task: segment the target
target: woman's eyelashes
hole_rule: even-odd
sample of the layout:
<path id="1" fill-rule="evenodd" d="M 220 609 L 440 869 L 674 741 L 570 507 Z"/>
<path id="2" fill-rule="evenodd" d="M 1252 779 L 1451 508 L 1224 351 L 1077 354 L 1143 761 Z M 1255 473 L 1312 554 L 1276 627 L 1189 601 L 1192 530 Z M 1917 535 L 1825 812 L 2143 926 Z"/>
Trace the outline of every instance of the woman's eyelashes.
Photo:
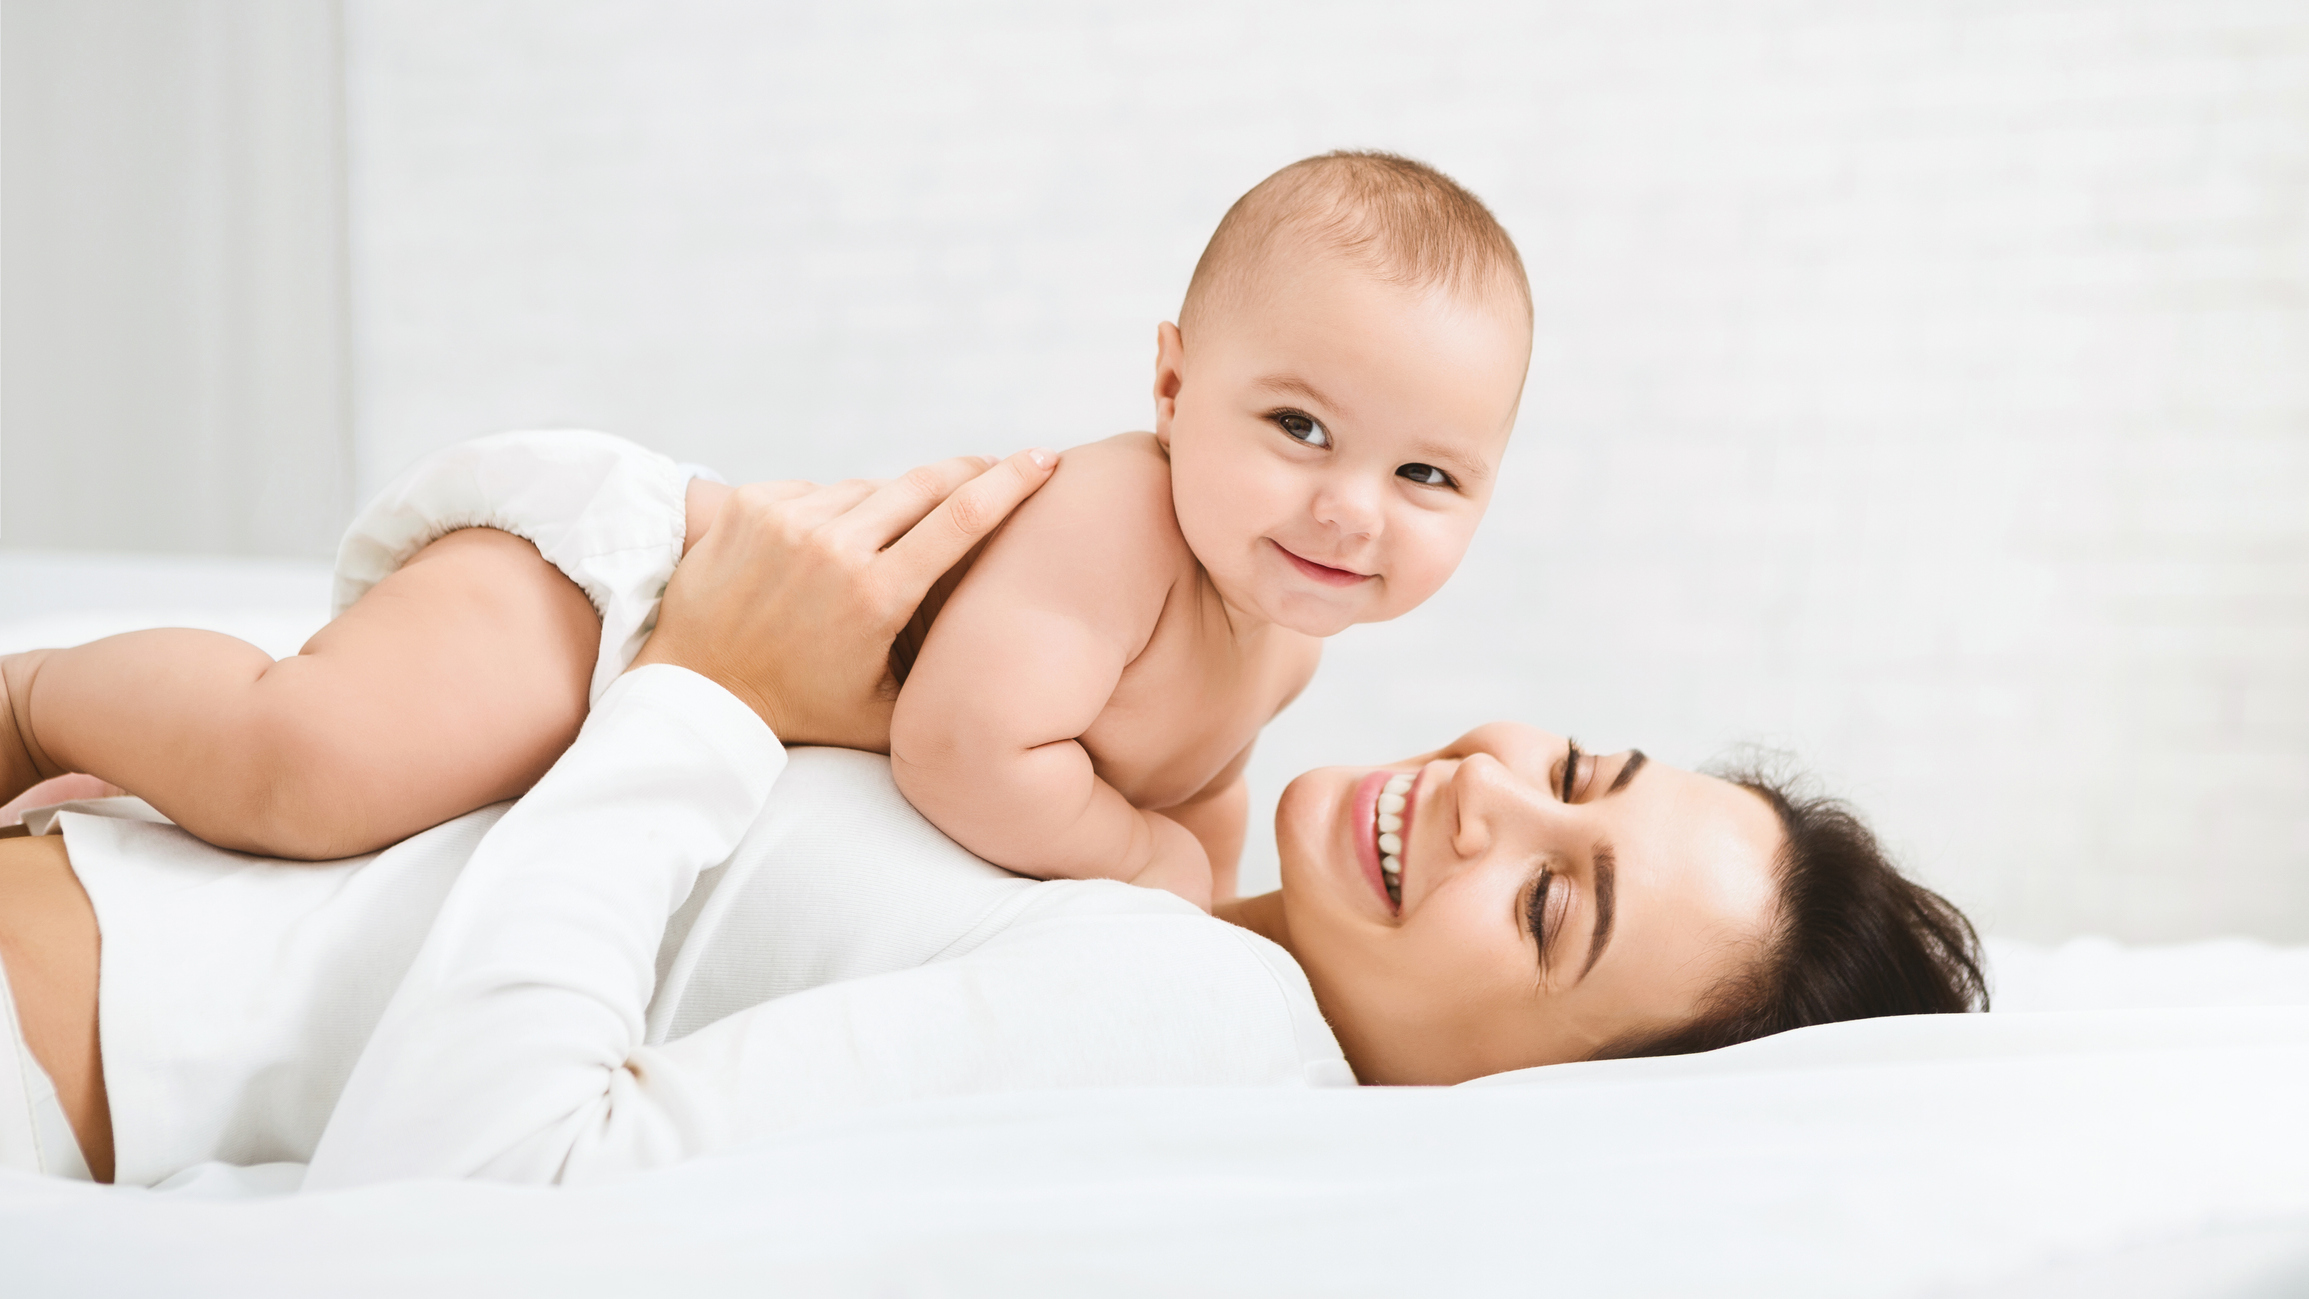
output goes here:
<path id="1" fill-rule="evenodd" d="M 1281 410 L 1270 414 L 1269 419 L 1291 439 L 1309 447 L 1328 449 L 1332 444 L 1331 436 L 1321 423 L 1303 412 L 1292 410 Z"/>
<path id="2" fill-rule="evenodd" d="M 1587 757 L 1577 744 L 1576 740 L 1567 739 L 1565 753 L 1557 780 L 1557 791 L 1562 802 L 1572 803 L 1583 784 L 1580 780 L 1582 760 Z"/>
<path id="3" fill-rule="evenodd" d="M 1551 946 L 1546 923 L 1548 910 L 1547 904 L 1555 876 L 1553 869 L 1543 868 L 1530 891 L 1526 906 L 1525 921 L 1536 948 L 1540 970 L 1545 973 Z"/>

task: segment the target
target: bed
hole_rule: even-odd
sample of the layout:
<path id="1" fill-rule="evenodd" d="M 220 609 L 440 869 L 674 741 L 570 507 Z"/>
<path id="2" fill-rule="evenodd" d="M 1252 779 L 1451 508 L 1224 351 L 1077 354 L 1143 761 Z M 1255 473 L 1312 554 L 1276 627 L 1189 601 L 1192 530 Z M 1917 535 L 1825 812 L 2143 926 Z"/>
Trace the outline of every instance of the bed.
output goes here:
<path id="1" fill-rule="evenodd" d="M 1534 1069 L 1453 1088 L 1304 1093 L 1190 1090 L 1008 1095 L 892 1108 L 645 1176 L 565 1191 L 421 1182 L 313 1197 L 286 1195 L 295 1170 L 204 1170 L 165 1190 L 116 1190 L 0 1174 L 0 1292 L 20 1296 L 166 1291 L 170 1295 L 788 1293 L 848 1295 L 1193 1294 L 2309 1295 L 2309 950 L 2236 940 L 2142 949 L 2086 938 L 2055 947 L 1991 940 L 1997 1013 L 1828 1025 L 1702 1056 Z M 160 622 L 218 627 L 287 654 L 325 613 L 314 567 L 0 555 L 0 652 Z"/>

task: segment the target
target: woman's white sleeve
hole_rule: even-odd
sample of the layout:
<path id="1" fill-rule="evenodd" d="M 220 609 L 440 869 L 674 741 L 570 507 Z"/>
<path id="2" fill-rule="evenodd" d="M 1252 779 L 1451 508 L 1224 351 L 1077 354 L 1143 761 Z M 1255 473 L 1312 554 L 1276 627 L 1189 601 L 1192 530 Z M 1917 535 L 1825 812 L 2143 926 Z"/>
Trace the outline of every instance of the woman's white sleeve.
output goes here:
<path id="1" fill-rule="evenodd" d="M 683 669 L 656 664 L 626 674 L 598 701 L 573 747 L 489 832 L 454 885 L 427 940 L 358 1062 L 311 1162 L 307 1190 L 410 1177 L 475 1177 L 549 1183 L 583 1169 L 646 1167 L 723 1144 L 727 1122 L 719 1099 L 684 1084 L 678 1069 L 654 1077 L 636 1061 L 666 918 L 686 898 L 699 872 L 728 858 L 754 821 L 784 763 L 784 750 L 759 718 L 721 688 Z"/>

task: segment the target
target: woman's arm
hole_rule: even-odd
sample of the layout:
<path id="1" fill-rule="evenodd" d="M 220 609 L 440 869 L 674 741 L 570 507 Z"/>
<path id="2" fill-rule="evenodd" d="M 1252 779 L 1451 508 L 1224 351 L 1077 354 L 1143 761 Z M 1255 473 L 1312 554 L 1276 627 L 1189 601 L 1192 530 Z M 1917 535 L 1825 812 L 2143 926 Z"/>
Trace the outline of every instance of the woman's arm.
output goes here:
<path id="1" fill-rule="evenodd" d="M 314 1188 L 418 1176 L 480 1176 L 523 1182 L 555 1181 L 573 1155 L 636 1166 L 660 1162 L 711 1138 L 694 1106 L 643 1103 L 651 1094 L 626 1064 L 640 1044 L 664 920 L 687 894 L 697 874 L 732 853 L 783 766 L 784 751 L 760 720 L 714 684 L 691 672 L 661 664 L 627 673 L 598 702 L 570 751 L 484 838 L 445 901 L 431 932 L 360 1059 L 316 1151 L 307 1185 Z"/>
<path id="2" fill-rule="evenodd" d="M 716 1111 L 669 1092 L 678 1082 L 634 1065 L 664 922 L 700 870 L 729 855 L 783 765 L 778 736 L 835 742 L 870 734 L 889 711 L 883 682 L 888 641 L 932 582 L 1045 478 L 1054 457 L 1028 452 L 948 493 L 981 462 L 951 462 L 875 490 L 750 488 L 733 493 L 670 586 L 657 630 L 633 670 L 600 700 L 570 751 L 487 836 L 446 900 L 434 928 L 357 1065 L 315 1156 L 307 1185 L 316 1189 L 405 1176 L 472 1176 L 552 1181 L 574 1162 L 651 1162 L 711 1140 Z"/>
<path id="3" fill-rule="evenodd" d="M 1068 1086 L 1301 1085 L 1326 1079 L 1309 1066 L 1334 1061 L 1311 998 L 1279 952 L 1263 959 L 1248 934 L 1197 915 L 1178 900 L 1112 885 L 1043 896 L 999 934 L 960 959 L 827 986 L 753 1007 L 661 1048 L 644 1046 L 643 1019 L 663 920 L 698 872 L 730 854 L 749 827 L 784 755 L 750 711 L 694 673 L 654 665 L 629 673 L 602 698 L 570 754 L 494 828 L 467 867 L 344 1093 L 303 1185 L 314 1190 L 399 1178 L 455 1176 L 538 1184 L 584 1180 L 664 1165 L 850 1110 L 918 1097 Z"/>

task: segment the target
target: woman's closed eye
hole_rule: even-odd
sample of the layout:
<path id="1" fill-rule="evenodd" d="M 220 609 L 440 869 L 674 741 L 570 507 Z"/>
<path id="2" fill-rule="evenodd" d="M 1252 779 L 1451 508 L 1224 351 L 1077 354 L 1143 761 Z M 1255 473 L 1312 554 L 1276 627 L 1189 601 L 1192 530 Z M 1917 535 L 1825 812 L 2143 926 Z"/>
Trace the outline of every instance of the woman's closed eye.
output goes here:
<path id="1" fill-rule="evenodd" d="M 1556 875 L 1552 869 L 1543 867 L 1530 888 L 1524 910 L 1524 923 L 1534 942 L 1541 971 L 1545 972 L 1550 954 L 1552 934 L 1548 927 L 1549 901 Z"/>
<path id="2" fill-rule="evenodd" d="M 1291 439 L 1309 447 L 1328 449 L 1332 444 L 1331 436 L 1322 424 L 1304 412 L 1286 409 L 1271 413 L 1268 418 Z"/>
<path id="3" fill-rule="evenodd" d="M 1553 784 L 1560 800 L 1566 803 L 1575 802 L 1586 790 L 1593 778 L 1596 760 L 1582 751 L 1575 740 L 1567 740 L 1563 760 L 1551 774 Z"/>

